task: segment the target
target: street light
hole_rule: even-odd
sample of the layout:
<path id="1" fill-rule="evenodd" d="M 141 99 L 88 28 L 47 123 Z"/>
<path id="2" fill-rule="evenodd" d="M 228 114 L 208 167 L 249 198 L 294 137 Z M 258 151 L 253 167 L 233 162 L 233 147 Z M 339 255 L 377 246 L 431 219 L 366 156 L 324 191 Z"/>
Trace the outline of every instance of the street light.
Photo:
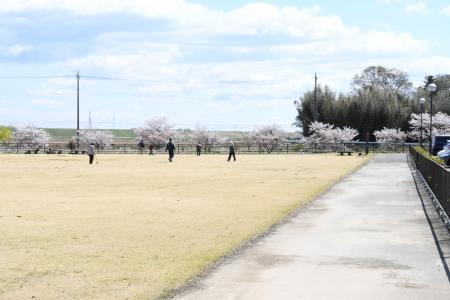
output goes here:
<path id="1" fill-rule="evenodd" d="M 78 70 L 76 75 L 77 83 L 77 130 L 76 132 L 77 136 L 76 141 L 77 139 L 77 152 L 79 152 L 79 136 L 80 130 L 79 113 L 79 89 L 80 77 L 79 72 Z"/>
<path id="2" fill-rule="evenodd" d="M 420 97 L 420 106 L 421 112 L 420 117 L 421 115 L 420 122 L 420 147 L 423 147 L 422 141 L 423 139 L 423 134 L 422 136 L 423 128 L 423 120 L 424 104 L 426 100 L 422 97 L 421 99 Z"/>
<path id="3" fill-rule="evenodd" d="M 429 148 L 429 152 L 431 156 L 432 154 L 432 123 L 433 105 L 433 93 L 436 92 L 437 88 L 436 84 L 432 83 L 430 83 L 427 87 L 427 89 L 430 93 L 430 135 Z"/>

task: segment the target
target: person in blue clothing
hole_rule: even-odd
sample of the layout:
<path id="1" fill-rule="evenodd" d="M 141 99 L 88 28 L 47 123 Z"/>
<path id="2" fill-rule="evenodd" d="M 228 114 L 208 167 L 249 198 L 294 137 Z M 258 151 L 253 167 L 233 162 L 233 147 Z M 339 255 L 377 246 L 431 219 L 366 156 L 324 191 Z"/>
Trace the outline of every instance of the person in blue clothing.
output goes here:
<path id="1" fill-rule="evenodd" d="M 171 138 L 170 137 L 169 142 L 166 146 L 166 151 L 168 151 L 169 155 L 169 161 L 171 162 L 173 161 L 174 153 L 175 149 L 176 149 L 174 144 L 173 143 Z"/>

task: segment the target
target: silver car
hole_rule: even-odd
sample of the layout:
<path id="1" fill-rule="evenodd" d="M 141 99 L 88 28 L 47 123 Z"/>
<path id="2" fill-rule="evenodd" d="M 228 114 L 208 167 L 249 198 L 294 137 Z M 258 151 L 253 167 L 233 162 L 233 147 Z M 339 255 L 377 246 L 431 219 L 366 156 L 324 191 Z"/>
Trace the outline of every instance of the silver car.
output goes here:
<path id="1" fill-rule="evenodd" d="M 450 165 L 450 140 L 447 140 L 447 141 L 443 147 L 443 150 L 439 151 L 437 154 L 437 155 L 440 159 L 444 160 L 444 162 L 448 165 Z"/>

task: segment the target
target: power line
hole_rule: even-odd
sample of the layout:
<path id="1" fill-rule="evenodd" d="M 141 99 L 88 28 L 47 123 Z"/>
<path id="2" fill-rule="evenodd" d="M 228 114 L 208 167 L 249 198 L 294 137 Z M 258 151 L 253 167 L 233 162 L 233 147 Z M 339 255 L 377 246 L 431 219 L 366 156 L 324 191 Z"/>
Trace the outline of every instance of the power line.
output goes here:
<path id="1" fill-rule="evenodd" d="M 125 81 L 128 79 L 120 78 L 106 77 L 98 76 L 84 75 L 80 75 L 81 78 L 96 79 L 100 80 L 121 81 Z"/>
<path id="2" fill-rule="evenodd" d="M 32 76 L 26 75 L 24 76 L 20 75 L 16 76 L 6 75 L 0 75 L 0 79 L 48 79 L 67 78 L 74 78 L 74 76 L 64 75 L 45 76 Z"/>
<path id="3" fill-rule="evenodd" d="M 189 80 L 175 80 L 169 79 L 165 80 L 157 79 L 133 78 L 124 78 L 108 76 L 84 75 L 80 75 L 80 78 L 92 79 L 96 80 L 115 81 L 143 82 L 159 84 L 171 84 L 176 83 L 180 84 L 184 83 L 188 84 L 199 83 L 212 84 L 210 83 L 227 84 L 232 84 L 236 85 L 241 84 L 272 84 L 280 82 L 298 81 L 306 79 L 304 78 L 300 79 L 292 78 L 267 79 L 257 80 L 217 80 L 217 81 L 193 79 Z M 52 75 L 48 76 L 20 75 L 0 75 L 0 79 L 45 79 L 68 78 L 76 78 L 77 74 L 73 75 Z"/>

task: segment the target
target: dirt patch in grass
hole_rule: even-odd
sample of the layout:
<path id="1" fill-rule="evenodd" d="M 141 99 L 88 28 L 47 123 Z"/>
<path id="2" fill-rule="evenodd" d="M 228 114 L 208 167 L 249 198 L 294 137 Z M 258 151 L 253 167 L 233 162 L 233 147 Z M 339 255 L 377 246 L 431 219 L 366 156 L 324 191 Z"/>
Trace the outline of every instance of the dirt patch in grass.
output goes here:
<path id="1" fill-rule="evenodd" d="M 182 285 L 190 278 L 243 242 L 267 228 L 353 170 L 368 160 L 364 157 L 341 157 L 333 155 L 285 155 L 239 156 L 237 162 L 226 162 L 226 156 L 176 156 L 174 164 L 167 162 L 166 156 L 99 155 L 99 164 L 89 165 L 85 156 L 0 155 L 0 298 L 5 299 L 60 299 L 65 298 L 88 299 L 152 299 Z"/>

